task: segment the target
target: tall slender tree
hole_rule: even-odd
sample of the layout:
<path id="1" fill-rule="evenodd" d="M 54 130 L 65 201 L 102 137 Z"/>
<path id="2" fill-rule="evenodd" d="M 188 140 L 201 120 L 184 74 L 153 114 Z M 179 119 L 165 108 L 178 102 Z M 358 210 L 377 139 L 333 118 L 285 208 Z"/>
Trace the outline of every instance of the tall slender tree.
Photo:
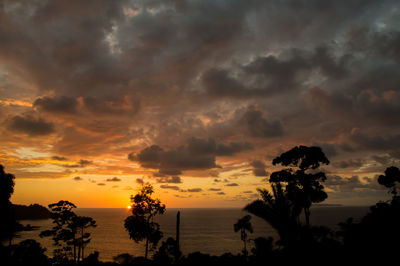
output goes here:
<path id="1" fill-rule="evenodd" d="M 74 262 L 78 262 L 84 258 L 84 246 L 90 242 L 90 233 L 85 231 L 87 228 L 96 226 L 96 222 L 90 217 L 77 216 L 72 210 L 77 207 L 72 203 L 68 201 L 61 201 L 49 205 L 49 209 L 51 210 L 51 216 L 54 225 L 52 229 L 43 231 L 40 234 L 41 237 L 52 237 L 55 246 L 60 248 L 55 250 L 55 254 L 66 257 L 68 253 L 72 253 Z"/>
<path id="2" fill-rule="evenodd" d="M 238 219 L 237 223 L 234 224 L 234 230 L 235 232 L 239 232 L 240 230 L 241 239 L 244 243 L 243 254 L 246 258 L 248 253 L 247 250 L 247 240 L 248 242 L 247 236 L 247 232 L 252 233 L 253 233 L 253 229 L 252 225 L 250 221 L 251 220 L 251 216 L 249 215 L 245 215 L 245 216 L 239 219 Z"/>
<path id="3" fill-rule="evenodd" d="M 148 255 L 149 247 L 150 243 L 153 250 L 163 235 L 161 231 L 158 223 L 154 222 L 154 216 L 165 214 L 165 205 L 158 199 L 151 198 L 154 191 L 152 185 L 144 185 L 139 192 L 135 196 L 131 195 L 131 199 L 132 205 L 131 207 L 132 215 L 127 217 L 125 221 L 124 225 L 129 234 L 130 238 L 134 240 L 137 243 L 141 241 L 145 240 L 145 258 L 147 259 Z"/>

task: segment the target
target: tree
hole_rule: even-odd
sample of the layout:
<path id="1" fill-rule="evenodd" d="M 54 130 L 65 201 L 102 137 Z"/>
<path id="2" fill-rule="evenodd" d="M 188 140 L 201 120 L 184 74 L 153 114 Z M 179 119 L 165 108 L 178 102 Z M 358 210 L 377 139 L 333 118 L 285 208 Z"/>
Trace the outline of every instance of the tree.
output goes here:
<path id="1" fill-rule="evenodd" d="M 4 171 L 4 167 L 0 164 L 0 210 L 2 217 L 0 220 L 0 240 L 8 239 L 9 247 L 11 247 L 12 238 L 13 238 L 16 232 L 22 230 L 22 226 L 16 221 L 11 209 L 11 203 L 10 198 L 14 191 L 14 185 L 15 185 L 14 181 L 15 177 L 13 174 L 7 173 Z"/>
<path id="2" fill-rule="evenodd" d="M 54 251 L 57 257 L 67 257 L 67 254 L 72 252 L 74 261 L 81 261 L 84 257 L 84 246 L 90 242 L 90 233 L 84 231 L 88 228 L 96 226 L 96 222 L 92 218 L 79 216 L 74 213 L 72 209 L 76 208 L 75 204 L 68 201 L 59 201 L 58 203 L 50 204 L 49 207 L 51 211 L 51 216 L 54 225 L 52 229 L 43 231 L 40 234 L 41 237 L 46 237 L 51 236 L 56 246 L 61 248 Z"/>
<path id="3" fill-rule="evenodd" d="M 149 244 L 152 244 L 151 249 L 154 249 L 159 241 L 163 235 L 161 231 L 158 223 L 154 222 L 154 216 L 165 214 L 165 205 L 161 203 L 159 199 L 151 198 L 154 191 L 152 185 L 144 185 L 141 189 L 135 196 L 131 195 L 131 199 L 132 205 L 131 207 L 132 215 L 127 217 L 125 221 L 124 225 L 129 234 L 130 238 L 134 240 L 137 243 L 141 241 L 145 240 L 145 258 L 147 259 L 148 256 Z"/>
<path id="4" fill-rule="evenodd" d="M 245 216 L 239 219 L 238 219 L 237 223 L 234 224 L 234 230 L 235 232 L 239 232 L 240 230 L 241 238 L 242 242 L 243 240 L 244 246 L 243 250 L 243 254 L 246 258 L 247 254 L 247 248 L 246 244 L 248 240 L 247 239 L 247 232 L 253 233 L 253 229 L 252 225 L 250 221 L 251 220 L 251 216 L 249 215 L 245 215 Z"/>
<path id="5" fill-rule="evenodd" d="M 378 256 L 381 260 L 385 254 L 388 258 L 396 255 L 398 251 L 400 235 L 400 196 L 397 196 L 396 185 L 400 179 L 400 173 L 397 167 L 391 166 L 386 169 L 384 175 L 378 176 L 378 183 L 388 188 L 393 195 L 392 199 L 384 202 L 381 201 L 370 207 L 369 212 L 358 222 L 354 222 L 352 218 L 349 218 L 346 223 L 340 223 L 341 230 L 338 233 L 342 238 L 346 251 L 353 256 L 362 256 L 366 254 L 370 256 Z"/>
<path id="6" fill-rule="evenodd" d="M 46 249 L 41 247 L 40 243 L 32 239 L 28 239 L 23 241 L 16 245 L 13 252 L 12 259 L 14 265 L 39 265 L 43 266 L 50 265 L 50 263 L 45 253 Z"/>
<path id="7" fill-rule="evenodd" d="M 393 195 L 395 198 L 397 195 L 397 189 L 400 182 L 400 172 L 399 168 L 392 166 L 390 167 L 389 167 L 385 170 L 384 175 L 380 175 L 378 178 L 378 183 L 390 189 L 390 191 Z"/>
<path id="8" fill-rule="evenodd" d="M 281 183 L 271 183 L 272 193 L 265 189 L 258 189 L 262 199 L 256 200 L 244 207 L 245 210 L 263 219 L 271 225 L 278 233 L 280 237 L 280 244 L 287 248 L 296 239 L 298 228 L 297 218 L 301 210 L 298 206 L 289 199 L 288 194 L 282 187 Z"/>
<path id="9" fill-rule="evenodd" d="M 92 219 L 94 218 L 81 216 L 76 216 L 73 218 L 73 222 L 71 228 L 74 228 L 77 235 L 75 238 L 76 243 L 75 246 L 78 246 L 78 255 L 77 260 L 79 261 L 81 257 L 83 261 L 84 258 L 84 247 L 89 243 L 91 239 L 90 238 L 91 234 L 89 232 L 85 232 L 86 229 L 92 227 L 96 227 L 96 221 Z"/>
<path id="10" fill-rule="evenodd" d="M 327 195 L 324 190 L 324 186 L 320 183 L 326 181 L 326 176 L 324 172 L 317 171 L 321 164 L 329 164 L 330 162 L 322 151 L 320 147 L 297 146 L 275 158 L 272 163 L 275 165 L 279 164 L 283 166 L 290 166 L 293 168 L 288 168 L 272 173 L 270 177 L 270 182 L 275 183 L 286 183 L 286 190 L 291 201 L 299 205 L 304 212 L 307 226 L 309 225 L 310 209 L 312 203 L 316 203 L 324 201 L 327 197 Z"/>

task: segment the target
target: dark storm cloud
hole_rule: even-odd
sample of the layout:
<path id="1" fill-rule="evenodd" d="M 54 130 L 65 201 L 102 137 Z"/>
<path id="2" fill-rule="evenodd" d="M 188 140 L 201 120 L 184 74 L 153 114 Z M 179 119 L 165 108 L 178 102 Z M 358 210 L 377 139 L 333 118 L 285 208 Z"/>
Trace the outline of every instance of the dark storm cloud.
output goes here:
<path id="1" fill-rule="evenodd" d="M 347 161 L 334 162 L 333 165 L 334 167 L 341 168 L 360 168 L 365 163 L 361 160 L 357 159 L 351 159 Z"/>
<path id="2" fill-rule="evenodd" d="M 279 120 L 268 120 L 264 118 L 262 112 L 253 108 L 249 108 L 244 114 L 240 121 L 242 123 L 246 126 L 251 136 L 256 137 L 266 138 L 283 136 L 284 132 L 283 127 Z"/>
<path id="3" fill-rule="evenodd" d="M 399 1 L 391 0 L 380 1 L 360 0 L 338 1 L 330 0 L 244 1 L 240 0 L 146 1 L 26 1 L 4 1 L 0 13 L 0 63 L 1 115 L 6 121 L 2 125 L 13 131 L 35 136 L 54 134 L 55 141 L 47 143 L 54 154 L 71 158 L 121 155 L 133 151 L 128 157 L 145 168 L 158 169 L 153 178 L 165 179 L 183 174 L 187 170 L 207 170 L 218 167 L 216 157 L 221 156 L 221 165 L 246 163 L 267 153 L 272 153 L 300 143 L 321 146 L 328 157 L 335 157 L 339 166 L 344 166 L 348 159 L 338 159 L 345 153 L 351 153 L 362 161 L 376 153 L 376 160 L 388 163 L 396 156 L 400 158 L 399 140 L 400 104 Z M 24 146 L 40 145 L 26 137 Z M 7 99 L 23 100 L 19 107 Z M 38 116 L 30 117 L 24 114 L 32 112 L 32 106 Z M 262 167 L 252 167 L 264 175 Z M 351 174 L 352 167 L 343 168 Z M 198 138 L 187 141 L 192 135 Z"/>
<path id="4" fill-rule="evenodd" d="M 45 97 L 39 98 L 34 101 L 33 106 L 37 108 L 42 111 L 53 113 L 75 113 L 77 110 L 78 105 L 78 101 L 74 98 L 63 96 L 56 98 Z"/>
<path id="5" fill-rule="evenodd" d="M 356 146 L 356 148 L 363 150 L 378 151 L 385 151 L 392 155 L 396 157 L 400 155 L 400 135 L 389 135 L 385 136 L 377 135 L 370 135 L 363 132 L 359 129 L 353 129 L 349 138 L 352 144 Z"/>
<path id="6" fill-rule="evenodd" d="M 84 107 L 91 112 L 95 114 L 108 115 L 133 115 L 137 113 L 139 109 L 140 105 L 138 100 L 127 99 L 127 97 L 122 97 L 118 98 L 114 96 L 109 96 L 105 98 L 87 97 L 86 96 L 83 100 Z"/>
<path id="7" fill-rule="evenodd" d="M 191 138 L 186 146 L 181 146 L 175 149 L 165 150 L 157 145 L 153 145 L 142 150 L 137 154 L 131 153 L 128 155 L 128 159 L 139 162 L 142 167 L 148 168 L 159 169 L 159 173 L 170 175 L 178 174 L 182 171 L 189 170 L 209 169 L 218 167 L 215 161 L 217 156 L 231 156 L 238 152 L 251 149 L 253 147 L 248 143 L 231 143 L 227 145 L 223 144 L 217 144 L 214 139 L 202 140 L 204 139 Z"/>
<path id="8" fill-rule="evenodd" d="M 338 153 L 337 154 L 337 149 L 336 145 L 331 144 L 327 143 L 314 142 L 312 145 L 313 146 L 317 146 L 321 148 L 325 155 L 329 158 L 336 156 Z"/>
<path id="9" fill-rule="evenodd" d="M 331 49 L 327 46 L 318 46 L 311 52 L 304 50 L 296 49 L 290 50 L 280 58 L 275 56 L 259 57 L 248 64 L 242 65 L 238 70 L 232 69 L 233 73 L 237 72 L 242 73 L 236 78 L 225 69 L 211 69 L 205 72 L 202 77 L 202 84 L 206 92 L 213 97 L 223 97 L 243 99 L 245 98 L 266 97 L 298 90 L 304 88 L 304 82 L 308 80 L 313 71 L 318 71 L 322 74 L 330 78 L 341 79 L 347 76 L 347 55 L 337 59 L 332 55 Z"/>
<path id="10" fill-rule="evenodd" d="M 210 138 L 208 140 L 196 138 L 191 138 L 188 143 L 188 147 L 187 148 L 189 152 L 196 154 L 213 154 L 217 156 L 231 156 L 239 152 L 253 149 L 253 145 L 248 142 L 232 142 L 226 145 L 224 144 L 217 144 L 215 140 Z"/>
<path id="11" fill-rule="evenodd" d="M 254 160 L 256 161 L 253 161 L 249 164 L 253 167 L 252 171 L 255 176 L 267 176 L 268 174 L 267 170 L 266 172 L 266 167 L 265 163 L 259 160 Z"/>
<path id="12" fill-rule="evenodd" d="M 120 182 L 121 180 L 121 179 L 117 177 L 112 177 L 114 178 L 109 178 L 105 180 L 108 182 Z"/>
<path id="13" fill-rule="evenodd" d="M 43 136 L 48 135 L 55 132 L 55 127 L 53 123 L 45 121 L 43 118 L 37 118 L 30 115 L 22 116 L 17 115 L 13 117 L 8 121 L 8 125 L 9 129 L 15 132 L 20 133 L 24 133 L 31 136 Z"/>

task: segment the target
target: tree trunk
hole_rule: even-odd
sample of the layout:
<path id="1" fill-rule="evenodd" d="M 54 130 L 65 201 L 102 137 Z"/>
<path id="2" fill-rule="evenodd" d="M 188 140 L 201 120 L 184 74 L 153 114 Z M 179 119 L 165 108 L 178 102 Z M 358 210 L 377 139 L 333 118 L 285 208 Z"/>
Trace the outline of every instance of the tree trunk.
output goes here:
<path id="1" fill-rule="evenodd" d="M 83 237 L 84 233 L 84 227 L 82 227 L 81 238 L 81 250 L 82 248 L 81 260 L 85 259 L 84 258 L 84 241 Z"/>
<path id="2" fill-rule="evenodd" d="M 306 221 L 306 225 L 309 226 L 310 222 L 309 220 L 310 214 L 309 208 L 304 208 L 305 215 Z"/>
<path id="3" fill-rule="evenodd" d="M 76 241 L 74 238 L 73 242 L 74 240 L 74 252 L 73 250 L 74 261 L 76 264 Z"/>
<path id="4" fill-rule="evenodd" d="M 78 249 L 78 256 L 77 261 L 79 262 L 80 261 L 81 249 L 81 243 L 79 240 Z"/>
<path id="5" fill-rule="evenodd" d="M 145 253 L 145 257 L 147 260 L 148 254 L 148 248 L 149 240 L 147 236 L 146 240 Z"/>

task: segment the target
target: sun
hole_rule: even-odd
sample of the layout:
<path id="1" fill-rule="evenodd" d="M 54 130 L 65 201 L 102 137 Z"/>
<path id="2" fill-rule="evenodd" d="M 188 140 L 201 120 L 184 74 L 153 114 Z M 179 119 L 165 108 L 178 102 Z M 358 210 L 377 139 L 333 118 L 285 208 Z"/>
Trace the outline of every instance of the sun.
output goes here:
<path id="1" fill-rule="evenodd" d="M 131 206 L 127 206 L 127 209 L 131 209 Z"/>

